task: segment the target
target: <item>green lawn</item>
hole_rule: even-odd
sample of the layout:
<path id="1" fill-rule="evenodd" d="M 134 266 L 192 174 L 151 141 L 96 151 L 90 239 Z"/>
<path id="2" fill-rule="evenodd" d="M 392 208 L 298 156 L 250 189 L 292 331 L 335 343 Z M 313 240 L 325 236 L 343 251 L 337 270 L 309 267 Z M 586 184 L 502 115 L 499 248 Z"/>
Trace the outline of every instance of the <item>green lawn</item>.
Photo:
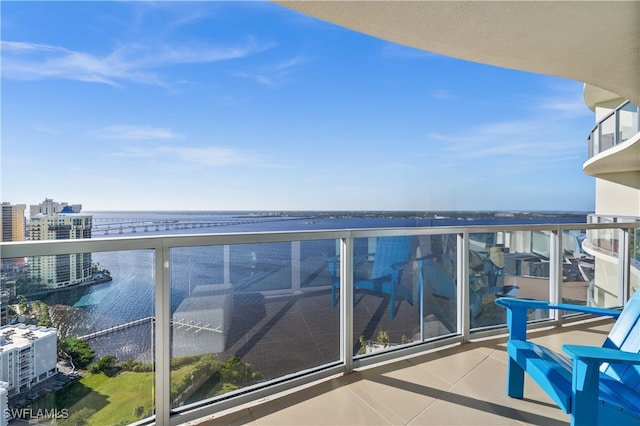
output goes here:
<path id="1" fill-rule="evenodd" d="M 72 405 L 66 405 L 70 413 L 69 423 L 74 423 L 73 413 L 79 413 L 84 407 L 95 411 L 88 419 L 88 425 L 111 425 L 131 423 L 149 415 L 154 405 L 153 396 L 154 374 L 150 373 L 121 372 L 112 377 L 101 374 L 87 374 L 78 382 L 62 390 L 66 397 L 60 398 L 59 403 L 65 400 Z M 138 405 L 142 407 L 140 416 L 136 417 L 136 409 Z M 76 394 L 81 398 L 73 398 Z"/>
<path id="2" fill-rule="evenodd" d="M 111 376 L 101 373 L 95 374 L 87 373 L 80 380 L 70 384 L 50 395 L 45 396 L 34 403 L 32 408 L 67 410 L 70 418 L 56 421 L 57 425 L 94 425 L 98 426 L 111 425 L 125 425 L 153 415 L 154 411 L 154 382 L 155 374 L 151 372 L 141 372 L 121 371 Z M 209 383 L 198 389 L 197 398 L 210 397 L 226 387 L 216 381 L 216 383 Z M 176 383 L 193 371 L 195 361 L 171 371 L 171 381 Z M 234 372 L 239 366 L 244 368 L 244 364 L 238 361 L 236 366 L 229 371 Z M 227 384 L 227 391 L 238 387 Z"/>
<path id="3" fill-rule="evenodd" d="M 98 374 L 87 374 L 78 382 L 73 384 L 70 388 L 65 390 L 66 398 L 59 399 L 68 403 L 64 406 L 69 409 L 70 416 L 86 407 L 97 411 L 88 418 L 88 424 L 97 426 L 123 424 L 131 423 L 153 414 L 154 402 L 154 372 L 140 373 L 124 371 L 110 377 L 102 373 Z M 192 365 L 188 364 L 172 372 L 172 380 L 176 380 L 188 373 Z M 142 416 L 136 416 L 136 408 L 141 406 Z"/>

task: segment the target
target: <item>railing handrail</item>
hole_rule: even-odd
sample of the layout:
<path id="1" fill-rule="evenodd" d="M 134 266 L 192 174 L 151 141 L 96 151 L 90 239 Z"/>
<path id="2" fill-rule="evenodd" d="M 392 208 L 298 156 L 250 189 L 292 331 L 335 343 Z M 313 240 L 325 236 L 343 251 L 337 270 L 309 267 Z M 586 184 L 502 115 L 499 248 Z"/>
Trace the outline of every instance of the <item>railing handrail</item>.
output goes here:
<path id="1" fill-rule="evenodd" d="M 549 300 L 557 301 L 562 281 L 563 231 L 619 229 L 621 237 L 619 270 L 629 266 L 628 234 L 631 229 L 640 229 L 640 222 L 628 217 L 629 222 L 595 223 L 502 224 L 482 225 L 379 228 L 262 232 L 221 233 L 92 238 L 88 239 L 31 241 L 0 243 L 0 259 L 80 253 L 94 253 L 112 251 L 149 250 L 154 252 L 152 267 L 155 292 L 154 313 L 156 319 L 153 329 L 155 370 L 154 374 L 155 416 L 136 423 L 174 424 L 191 420 L 282 391 L 309 384 L 316 380 L 325 379 L 332 375 L 348 372 L 352 369 L 423 352 L 427 348 L 468 341 L 470 337 L 471 319 L 469 305 L 469 241 L 472 234 L 522 231 L 526 232 L 549 231 Z M 340 359 L 256 385 L 252 388 L 233 391 L 226 396 L 199 401 L 190 406 L 175 408 L 171 406 L 170 368 L 171 354 L 171 249 L 185 247 L 286 242 L 332 240 L 341 241 L 340 306 Z M 374 237 L 439 235 L 452 234 L 457 235 L 458 259 L 455 273 L 457 277 L 457 330 L 435 342 L 421 337 L 418 342 L 385 352 L 372 357 L 354 357 L 353 351 L 352 300 L 353 239 Z M 620 273 L 618 288 L 622 296 L 629 281 L 627 273 Z M 484 333 L 500 333 L 502 329 L 480 329 L 474 336 Z M 548 319 L 559 326 L 566 320 L 559 316 Z"/>
<path id="2" fill-rule="evenodd" d="M 332 239 L 378 237 L 408 235 L 412 236 L 445 234 L 478 233 L 520 231 L 553 231 L 628 228 L 640 228 L 640 222 L 617 222 L 613 223 L 565 223 L 490 225 L 457 226 L 377 228 L 366 228 L 334 230 L 252 232 L 163 235 L 140 237 L 113 237 L 70 240 L 50 240 L 7 242 L 0 243 L 0 259 L 20 257 L 67 254 L 86 252 L 99 252 L 137 250 L 149 250 L 198 246 L 270 243 Z"/>
<path id="3" fill-rule="evenodd" d="M 615 115 L 618 111 L 622 110 L 625 106 L 632 102 L 629 101 L 631 100 L 627 100 L 613 110 L 597 122 L 588 133 L 590 135 L 604 122 L 611 117 Z"/>

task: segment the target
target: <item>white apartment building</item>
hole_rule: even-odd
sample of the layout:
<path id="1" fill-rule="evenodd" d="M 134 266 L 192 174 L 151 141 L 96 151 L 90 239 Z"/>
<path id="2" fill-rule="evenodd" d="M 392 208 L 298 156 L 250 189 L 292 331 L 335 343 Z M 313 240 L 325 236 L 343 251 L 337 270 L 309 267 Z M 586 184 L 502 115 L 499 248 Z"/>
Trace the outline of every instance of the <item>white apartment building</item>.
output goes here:
<path id="1" fill-rule="evenodd" d="M 77 254 L 33 257 L 29 259 L 30 269 L 30 278 L 36 283 L 42 284 L 49 288 L 63 287 L 84 282 L 91 278 L 92 274 L 91 267 L 91 253 L 78 253 Z M 68 214 L 63 213 L 54 215 L 45 215 L 40 213 L 30 218 L 29 235 L 30 240 L 55 240 L 91 238 L 92 216 L 72 213 Z"/>
<path id="2" fill-rule="evenodd" d="M 0 327 L 0 382 L 5 382 L 7 395 L 14 395 L 26 391 L 36 384 L 54 375 L 57 371 L 57 329 L 21 324 Z"/>
<path id="3" fill-rule="evenodd" d="M 6 413 L 8 413 L 8 391 L 7 393 L 8 383 L 0 381 L 0 426 L 4 426 L 8 425 L 8 419 Z"/>
<path id="4" fill-rule="evenodd" d="M 595 213 L 589 218 L 592 223 L 603 223 L 631 221 L 640 221 L 640 109 L 637 105 L 614 93 L 589 85 L 585 85 L 584 94 L 585 103 L 595 114 L 596 124 L 589 135 L 588 159 L 582 167 L 585 173 L 595 178 L 596 187 L 595 200 Z M 590 232 L 584 248 L 595 258 L 595 281 L 592 298 L 594 304 L 605 306 L 618 305 L 626 296 L 640 289 L 640 265 L 633 261 L 628 269 L 618 259 L 626 257 L 628 250 L 638 250 L 640 246 L 640 235 L 611 229 Z M 627 273 L 631 287 L 619 292 L 621 280 Z M 640 253 L 630 253 L 637 263 Z"/>

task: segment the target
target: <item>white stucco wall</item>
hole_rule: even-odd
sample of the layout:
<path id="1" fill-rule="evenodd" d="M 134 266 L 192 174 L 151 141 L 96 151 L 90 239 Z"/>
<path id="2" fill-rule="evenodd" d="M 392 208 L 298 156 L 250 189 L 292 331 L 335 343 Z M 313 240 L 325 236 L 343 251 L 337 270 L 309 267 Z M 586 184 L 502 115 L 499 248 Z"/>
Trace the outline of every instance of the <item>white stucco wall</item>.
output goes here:
<path id="1" fill-rule="evenodd" d="M 622 216 L 629 216 L 640 217 L 640 173 L 626 172 L 628 173 L 618 173 L 609 175 L 605 175 L 600 178 L 596 179 L 596 200 L 595 213 L 599 215 Z"/>

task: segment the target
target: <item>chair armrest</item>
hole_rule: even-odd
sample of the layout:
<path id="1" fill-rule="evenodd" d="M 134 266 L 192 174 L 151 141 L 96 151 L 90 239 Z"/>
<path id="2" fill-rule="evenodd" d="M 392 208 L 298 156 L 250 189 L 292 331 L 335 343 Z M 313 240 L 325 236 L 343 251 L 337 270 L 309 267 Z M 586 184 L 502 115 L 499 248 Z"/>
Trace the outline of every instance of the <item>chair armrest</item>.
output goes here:
<path id="1" fill-rule="evenodd" d="M 400 262 L 390 265 L 391 268 L 397 270 L 401 270 L 411 261 L 406 261 L 408 262 Z"/>
<path id="2" fill-rule="evenodd" d="M 530 299 L 520 299 L 505 297 L 496 299 L 496 304 L 507 308 L 507 324 L 511 340 L 526 340 L 527 314 L 527 309 L 551 309 L 581 312 L 594 315 L 609 316 L 616 318 L 620 315 L 621 311 L 615 310 L 567 304 L 563 304 L 553 305 L 546 301 Z"/>
<path id="3" fill-rule="evenodd" d="M 635 365 L 640 365 L 640 353 L 627 352 L 618 349 L 578 345 L 563 345 L 562 350 L 573 358 L 588 362 L 596 362 L 598 365 L 605 362 L 610 363 L 623 363 Z"/>
<path id="4" fill-rule="evenodd" d="M 427 260 L 436 258 L 438 256 L 442 256 L 439 254 L 428 254 L 426 255 L 415 259 L 416 261 L 421 262 Z"/>
<path id="5" fill-rule="evenodd" d="M 622 312 L 619 310 L 593 307 L 569 304 L 560 304 L 554 305 L 546 301 L 530 299 L 526 299 L 506 298 L 502 298 L 496 299 L 495 304 L 511 309 L 550 309 L 570 311 L 602 316 L 610 316 L 617 319 Z"/>
<path id="6" fill-rule="evenodd" d="M 571 381 L 572 393 L 572 424 L 591 424 L 600 423 L 601 418 L 598 413 L 599 399 L 602 394 L 601 389 L 601 380 L 600 365 L 604 363 L 635 365 L 640 365 L 640 354 L 618 350 L 619 349 L 574 345 L 563 345 L 562 349 L 573 358 Z M 630 408 L 637 413 L 637 402 L 629 402 L 636 398 L 629 399 L 624 395 L 620 395 L 620 403 L 624 403 L 625 409 Z M 634 387 L 620 381 L 620 385 L 610 390 L 615 393 L 620 392 L 625 393 L 627 388 L 630 390 Z"/>
<path id="7" fill-rule="evenodd" d="M 330 275 L 334 278 L 338 278 L 338 276 L 337 265 L 340 260 L 340 255 L 335 255 L 337 256 L 331 256 L 326 258 L 328 268 Z"/>

